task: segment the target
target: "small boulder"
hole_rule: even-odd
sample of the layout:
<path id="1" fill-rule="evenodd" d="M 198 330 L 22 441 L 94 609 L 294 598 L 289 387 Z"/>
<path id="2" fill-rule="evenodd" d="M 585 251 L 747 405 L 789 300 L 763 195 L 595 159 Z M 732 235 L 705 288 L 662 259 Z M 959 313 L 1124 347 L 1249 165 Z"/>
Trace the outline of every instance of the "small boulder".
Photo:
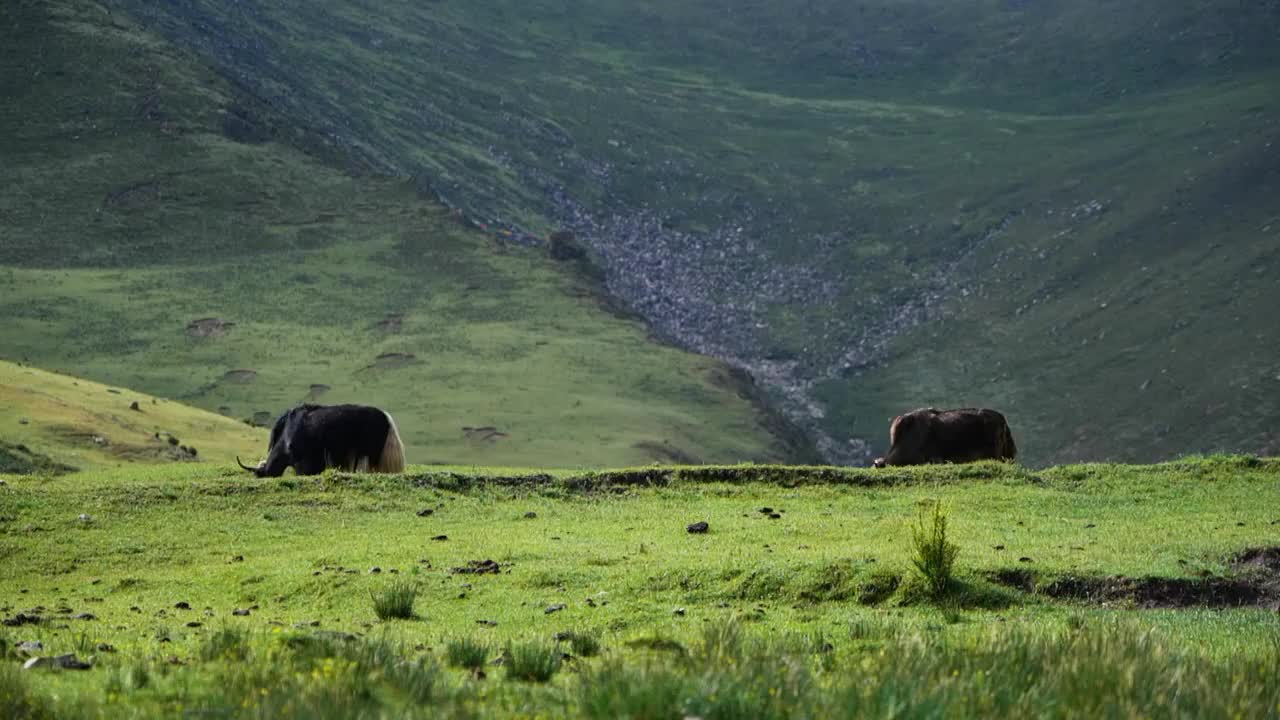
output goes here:
<path id="1" fill-rule="evenodd" d="M 709 528 L 708 522 L 704 521 L 699 521 L 687 526 L 688 533 L 693 534 L 703 534 L 708 532 Z"/>
<path id="2" fill-rule="evenodd" d="M 133 411 L 140 411 L 140 405 L 138 401 L 134 400 L 129 404 L 129 409 Z"/>
<path id="3" fill-rule="evenodd" d="M 45 649 L 41 641 L 23 641 L 16 644 L 15 649 L 19 654 L 29 656 L 36 656 Z"/>
<path id="4" fill-rule="evenodd" d="M 73 653 L 59 656 L 32 657 L 23 664 L 23 670 L 42 669 L 50 669 L 54 668 L 72 670 L 86 670 L 92 667 L 90 663 L 79 660 Z"/>
<path id="5" fill-rule="evenodd" d="M 549 606 L 545 608 L 544 613 L 547 614 L 552 614 L 563 610 L 567 608 L 567 605 L 563 603 L 558 603 Z"/>
<path id="6" fill-rule="evenodd" d="M 423 508 L 416 512 L 418 517 L 427 517 L 431 516 L 435 511 L 431 508 Z"/>
<path id="7" fill-rule="evenodd" d="M 248 616 L 252 613 L 248 608 L 237 608 L 232 611 L 232 616 Z"/>

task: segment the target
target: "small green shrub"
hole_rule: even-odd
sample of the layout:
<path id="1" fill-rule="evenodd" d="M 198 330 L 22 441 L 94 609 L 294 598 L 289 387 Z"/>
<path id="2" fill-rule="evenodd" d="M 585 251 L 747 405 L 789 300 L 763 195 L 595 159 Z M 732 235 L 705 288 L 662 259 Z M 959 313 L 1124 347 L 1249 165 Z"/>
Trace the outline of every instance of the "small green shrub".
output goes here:
<path id="1" fill-rule="evenodd" d="M 453 667 L 459 667 L 472 670 L 480 668 L 486 663 L 490 654 L 489 644 L 469 638 L 460 638 L 448 641 L 446 648 L 446 662 Z"/>
<path id="2" fill-rule="evenodd" d="M 509 645 L 505 650 L 506 664 L 506 674 L 508 678 L 522 681 L 543 683 L 549 681 L 558 671 L 563 663 L 560 651 L 554 646 L 549 646 L 540 642 L 530 642 L 516 645 Z"/>
<path id="3" fill-rule="evenodd" d="M 416 584 L 405 581 L 396 581 L 379 591 L 370 592 L 375 613 L 380 620 L 401 619 L 411 619 L 415 617 L 414 606 L 418 592 Z"/>
<path id="4" fill-rule="evenodd" d="M 959 546 L 947 540 L 947 518 L 939 503 L 933 503 L 931 515 L 926 511 L 922 513 L 916 526 L 912 529 L 913 564 L 924 580 L 930 597 L 937 599 L 946 594 L 952 582 L 952 573 Z"/>

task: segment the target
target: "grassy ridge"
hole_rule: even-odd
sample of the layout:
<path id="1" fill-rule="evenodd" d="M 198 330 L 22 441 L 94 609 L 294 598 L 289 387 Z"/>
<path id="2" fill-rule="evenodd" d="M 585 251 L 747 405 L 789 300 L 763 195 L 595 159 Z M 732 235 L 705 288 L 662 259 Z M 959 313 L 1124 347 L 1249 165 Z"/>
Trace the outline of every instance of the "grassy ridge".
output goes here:
<path id="1" fill-rule="evenodd" d="M 309 708 L 322 695 L 337 707 L 398 708 L 411 688 L 387 668 L 421 669 L 441 712 L 468 705 L 491 712 L 563 712 L 604 716 L 653 692 L 664 717 L 678 695 L 711 703 L 777 677 L 755 666 L 756 647 L 805 687 L 790 689 L 792 712 L 882 691 L 981 715 L 964 697 L 1010 703 L 1025 680 L 995 668 L 1016 656 L 1056 677 L 1101 685 L 1081 695 L 1076 682 L 1035 681 L 1032 696 L 1075 707 L 1100 693 L 1122 708 L 1182 702 L 1205 713 L 1211 702 L 1271 702 L 1274 676 L 1256 672 L 1275 660 L 1276 614 L 1265 608 L 1144 610 L 1121 598 L 1101 607 L 1069 603 L 994 582 L 1003 573 L 1029 573 L 1042 583 L 1062 578 L 1151 577 L 1172 583 L 1265 576 L 1267 569 L 1233 562 L 1240 550 L 1274 544 L 1275 508 L 1256 501 L 1280 488 L 1276 462 L 1217 456 L 1155 466 L 1065 466 L 1038 473 L 994 464 L 877 472 L 828 468 L 665 468 L 662 482 L 647 468 L 591 473 L 413 467 L 405 476 L 340 475 L 260 481 L 206 466 L 131 467 L 44 480 L 9 476 L 0 491 L 0 555 L 14 572 L 0 578 L 0 609 L 5 618 L 32 611 L 44 620 L 3 630 L 11 642 L 40 639 L 51 653 L 95 654 L 98 667 L 85 673 L 11 675 L 17 658 L 5 659 L 1 698 L 84 705 L 91 713 L 237 705 L 265 687 L 254 703 Z M 570 630 L 599 639 L 604 655 L 570 660 L 545 689 L 535 690 L 487 664 L 484 682 L 444 666 L 450 641 L 469 637 L 493 658 L 506 646 L 551 648 L 554 634 Z M 960 551 L 955 585 L 942 607 L 927 603 L 910 568 L 910 523 L 933 500 L 941 500 Z M 416 620 L 377 621 L 371 597 L 402 581 L 417 586 Z M 1144 677 L 1182 662 L 1199 687 L 1148 699 L 1142 682 L 1114 684 L 1101 678 Z M 497 574 L 456 572 L 484 559 L 496 563 Z M 1255 688 L 1246 694 L 1223 690 L 1226 674 Z M 946 678 L 955 668 L 965 680 L 920 684 L 919 676 Z M 327 676 L 324 657 L 355 666 Z M 695 519 L 710 523 L 706 535 L 685 532 Z M 866 683 L 847 684 L 852 671 Z"/>
<path id="2" fill-rule="evenodd" d="M 5 357 L 166 397 L 231 416 L 264 420 L 299 401 L 378 403 L 396 416 L 414 462 L 533 463 L 551 466 L 665 461 L 779 459 L 804 451 L 774 438 L 748 387 L 715 362 L 656 345 L 637 322 L 603 310 L 594 284 L 537 253 L 505 246 L 458 226 L 444 209 L 420 197 L 407 178 L 370 177 L 329 135 L 299 126 L 178 50 L 98 4 L 70 1 L 15 4 L 0 31 L 4 108 L 0 112 L 0 147 L 7 169 L 0 181 L 0 297 Z"/>
<path id="3" fill-rule="evenodd" d="M 30 453 L 56 459 L 60 463 L 83 469 L 136 462 L 161 463 L 205 461 L 230 465 L 235 455 L 254 457 L 266 446 L 266 431 L 248 427 L 242 422 L 149 395 L 0 361 L 0 415 L 5 425 L 0 432 L 0 440 L 11 446 L 21 445 L 30 449 Z"/>

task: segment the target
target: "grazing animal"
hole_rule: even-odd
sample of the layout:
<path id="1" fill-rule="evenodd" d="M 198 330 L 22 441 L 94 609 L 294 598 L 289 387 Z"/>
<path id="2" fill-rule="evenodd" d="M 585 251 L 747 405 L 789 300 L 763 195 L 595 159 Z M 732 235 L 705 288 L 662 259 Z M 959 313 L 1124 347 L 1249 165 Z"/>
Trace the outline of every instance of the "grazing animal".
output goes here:
<path id="1" fill-rule="evenodd" d="M 895 417 L 890 426 L 890 449 L 886 456 L 875 460 L 875 467 L 953 462 L 960 463 L 988 459 L 1013 460 L 1018 452 L 1005 417 L 995 410 L 968 408 L 941 411 L 935 408 L 923 408 Z"/>
<path id="2" fill-rule="evenodd" d="M 291 409 L 277 420 L 271 432 L 267 457 L 255 467 L 245 466 L 237 456 L 239 467 L 253 472 L 259 477 L 280 477 L 289 466 L 299 475 L 318 475 L 328 467 L 351 472 L 375 472 L 394 473 L 403 472 L 405 466 L 403 445 L 395 422 L 389 414 L 375 407 L 352 405 L 325 406 L 305 404 Z"/>

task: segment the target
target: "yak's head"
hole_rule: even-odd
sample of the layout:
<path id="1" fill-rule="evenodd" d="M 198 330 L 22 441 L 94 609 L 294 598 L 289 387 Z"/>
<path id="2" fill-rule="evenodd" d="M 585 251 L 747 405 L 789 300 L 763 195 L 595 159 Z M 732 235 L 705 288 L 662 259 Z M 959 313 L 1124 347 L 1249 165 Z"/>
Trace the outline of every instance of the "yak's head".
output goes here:
<path id="1" fill-rule="evenodd" d="M 293 464 L 292 447 L 302 419 L 306 411 L 303 406 L 292 409 L 277 419 L 270 436 L 268 456 L 255 467 L 246 466 L 237 456 L 236 460 L 242 469 L 252 472 L 258 477 L 280 477 L 288 467 Z"/>
<path id="2" fill-rule="evenodd" d="M 890 434 L 890 450 L 884 457 L 876 458 L 873 464 L 877 469 L 888 466 L 918 464 L 924 461 L 924 449 L 930 435 L 930 427 L 935 420 L 936 410 L 931 408 L 915 411 L 895 417 L 891 423 Z"/>

